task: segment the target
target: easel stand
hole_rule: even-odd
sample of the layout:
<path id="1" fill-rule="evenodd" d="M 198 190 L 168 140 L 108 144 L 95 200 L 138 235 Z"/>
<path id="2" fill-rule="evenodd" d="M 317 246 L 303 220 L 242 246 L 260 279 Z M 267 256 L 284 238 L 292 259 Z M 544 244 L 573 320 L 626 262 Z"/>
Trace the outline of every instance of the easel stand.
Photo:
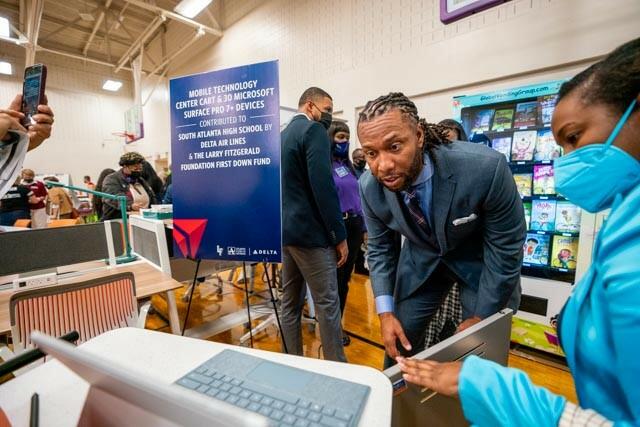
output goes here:
<path id="1" fill-rule="evenodd" d="M 248 326 L 249 332 L 243 335 L 240 339 L 241 344 L 247 341 L 247 339 L 252 340 L 253 335 L 263 331 L 273 324 L 277 326 L 280 335 L 282 339 L 283 348 L 287 354 L 288 352 L 288 348 L 286 344 L 282 328 L 278 311 L 276 294 L 274 292 L 274 288 L 276 288 L 275 277 L 272 277 L 269 273 L 269 266 L 267 262 L 263 262 L 265 276 L 268 287 L 273 312 L 269 316 L 268 318 L 261 322 L 253 329 L 250 320 Z M 247 299 L 247 301 L 247 307 L 249 304 Z M 246 272 L 244 274 L 246 278 Z M 245 288 L 246 286 L 246 280 L 245 282 Z"/>
<path id="2" fill-rule="evenodd" d="M 192 302 L 192 298 L 196 287 L 201 259 L 194 259 L 188 258 L 196 262 L 196 266 L 189 296 L 188 301 L 188 305 L 183 326 L 181 335 L 184 336 L 187 325 L 189 315 Z"/>

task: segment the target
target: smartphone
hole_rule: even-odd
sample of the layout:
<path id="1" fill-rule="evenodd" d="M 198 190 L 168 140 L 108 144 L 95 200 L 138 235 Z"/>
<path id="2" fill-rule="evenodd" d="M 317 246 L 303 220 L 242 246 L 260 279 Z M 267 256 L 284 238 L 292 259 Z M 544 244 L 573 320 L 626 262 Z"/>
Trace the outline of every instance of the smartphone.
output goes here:
<path id="1" fill-rule="evenodd" d="M 36 64 L 26 68 L 24 76 L 22 99 L 22 111 L 25 115 L 25 116 L 22 122 L 23 126 L 27 127 L 32 124 L 32 116 L 38 113 L 38 105 L 43 104 L 45 89 L 45 85 L 47 73 L 47 69 L 45 65 L 41 64 Z"/>

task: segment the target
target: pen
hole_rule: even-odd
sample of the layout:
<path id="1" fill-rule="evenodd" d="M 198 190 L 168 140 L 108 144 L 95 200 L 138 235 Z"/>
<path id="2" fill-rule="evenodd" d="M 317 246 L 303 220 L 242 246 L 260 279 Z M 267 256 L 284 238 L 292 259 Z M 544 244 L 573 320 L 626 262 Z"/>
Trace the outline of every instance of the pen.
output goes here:
<path id="1" fill-rule="evenodd" d="M 31 400 L 30 423 L 30 427 L 38 427 L 39 423 L 39 397 L 37 393 L 33 393 Z"/>

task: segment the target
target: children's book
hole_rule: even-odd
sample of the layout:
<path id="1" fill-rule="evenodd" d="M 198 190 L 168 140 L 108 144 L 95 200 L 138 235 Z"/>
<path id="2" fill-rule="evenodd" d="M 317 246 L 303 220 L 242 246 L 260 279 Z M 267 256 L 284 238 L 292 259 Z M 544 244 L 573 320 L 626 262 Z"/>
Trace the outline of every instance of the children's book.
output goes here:
<path id="1" fill-rule="evenodd" d="M 533 171 L 533 195 L 550 195 L 555 194 L 554 169 L 552 165 L 535 165 Z"/>
<path id="2" fill-rule="evenodd" d="M 551 266 L 553 267 L 571 270 L 575 270 L 576 266 L 578 250 L 578 237 L 553 236 L 553 237 L 552 253 Z"/>
<path id="3" fill-rule="evenodd" d="M 515 117 L 513 125 L 514 129 L 515 128 L 527 127 L 536 125 L 537 117 L 538 104 L 537 100 L 532 102 L 528 102 L 517 104 L 515 113 Z"/>
<path id="4" fill-rule="evenodd" d="M 530 197 L 532 194 L 532 173 L 519 173 L 513 174 L 514 179 L 519 193 L 521 198 L 526 197 Z"/>
<path id="5" fill-rule="evenodd" d="M 580 231 L 581 214 L 581 210 L 578 206 L 566 201 L 558 201 L 556 208 L 556 220 L 555 229 L 557 232 L 572 233 L 576 233 Z"/>
<path id="6" fill-rule="evenodd" d="M 508 109 L 504 109 L 496 110 L 493 122 L 492 129 L 495 131 L 508 130 L 512 128 L 512 123 L 514 111 L 511 107 Z"/>
<path id="7" fill-rule="evenodd" d="M 531 230 L 540 231 L 554 231 L 555 229 L 556 201 L 552 200 L 532 200 L 531 226 Z"/>
<path id="8" fill-rule="evenodd" d="M 547 126 L 551 124 L 551 121 L 557 100 L 557 95 L 546 95 L 538 98 L 539 102 L 539 106 L 538 110 L 539 114 L 539 121 L 542 126 Z"/>
<path id="9" fill-rule="evenodd" d="M 556 143 L 552 133 L 550 130 L 538 130 L 536 145 L 534 155 L 534 160 L 538 161 L 553 160 L 561 156 L 561 147 L 558 145 Z"/>
<path id="10" fill-rule="evenodd" d="M 549 265 L 549 252 L 550 236 L 546 235 L 541 235 L 534 233 L 527 233 L 526 239 L 523 247 L 524 253 L 523 263 L 535 265 Z"/>
<path id="11" fill-rule="evenodd" d="M 512 142 L 512 138 L 510 136 L 508 137 L 493 138 L 491 145 L 493 149 L 505 155 L 507 160 L 510 161 L 511 146 Z"/>
<path id="12" fill-rule="evenodd" d="M 480 110 L 476 112 L 471 130 L 472 135 L 474 133 L 489 131 L 492 117 L 493 117 L 494 111 L 493 109 L 487 109 L 485 110 Z"/>
<path id="13" fill-rule="evenodd" d="M 526 226 L 527 230 L 531 229 L 531 219 L 532 203 L 530 202 L 525 202 L 523 203 Z"/>
<path id="14" fill-rule="evenodd" d="M 537 131 L 518 131 L 513 133 L 513 139 L 511 153 L 511 157 L 512 161 L 529 161 L 533 160 L 533 156 L 537 135 Z"/>

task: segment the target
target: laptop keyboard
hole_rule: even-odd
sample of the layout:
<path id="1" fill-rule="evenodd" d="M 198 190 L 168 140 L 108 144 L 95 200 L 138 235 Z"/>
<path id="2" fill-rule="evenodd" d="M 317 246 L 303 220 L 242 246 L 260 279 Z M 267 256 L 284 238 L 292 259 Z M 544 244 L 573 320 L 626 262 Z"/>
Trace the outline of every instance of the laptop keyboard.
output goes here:
<path id="1" fill-rule="evenodd" d="M 269 418 L 272 426 L 319 427 L 347 427 L 356 426 L 370 390 L 369 387 L 280 364 L 232 350 L 224 350 L 178 380 L 176 384 Z"/>

